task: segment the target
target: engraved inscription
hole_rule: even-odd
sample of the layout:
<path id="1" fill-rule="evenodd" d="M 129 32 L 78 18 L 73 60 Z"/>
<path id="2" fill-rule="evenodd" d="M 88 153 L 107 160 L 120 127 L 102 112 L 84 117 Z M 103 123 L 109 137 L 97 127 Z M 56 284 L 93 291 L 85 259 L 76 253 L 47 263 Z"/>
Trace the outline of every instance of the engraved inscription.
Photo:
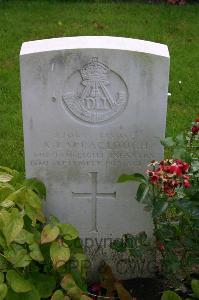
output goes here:
<path id="1" fill-rule="evenodd" d="M 54 138 L 50 140 L 44 140 L 38 148 L 33 154 L 30 160 L 30 165 L 39 168 L 48 166 L 49 168 L 57 166 L 62 167 L 75 168 L 84 172 L 90 172 L 89 168 L 93 168 L 105 173 L 109 172 L 111 169 L 113 174 L 117 171 L 119 167 L 126 171 L 131 171 L 132 169 L 141 171 L 142 166 L 144 166 L 154 158 L 154 146 L 158 141 L 154 140 L 152 145 L 152 142 L 145 139 L 142 132 L 135 133 L 133 129 L 127 132 L 118 127 L 113 131 L 111 129 L 108 131 L 100 130 L 100 132 L 92 138 L 88 136 L 82 135 L 79 131 L 57 132 L 54 133 Z"/>
<path id="2" fill-rule="evenodd" d="M 102 63 L 98 61 L 98 58 L 93 57 L 88 64 L 84 65 L 82 69 L 78 71 L 79 75 L 81 76 L 80 87 L 77 86 L 78 91 L 76 92 L 72 91 L 65 93 L 62 97 L 63 104 L 70 113 L 77 118 L 83 121 L 94 124 L 109 120 L 118 115 L 124 110 L 127 104 L 128 98 L 128 91 L 125 83 L 122 78 Z M 76 80 L 74 74 L 74 81 Z"/>
<path id="3" fill-rule="evenodd" d="M 77 129 L 64 130 L 55 130 L 51 133 L 52 137 L 43 139 L 32 154 L 29 161 L 29 164 L 32 168 L 40 170 L 50 170 L 55 169 L 69 177 L 77 172 L 83 174 L 95 171 L 99 172 L 101 176 L 110 182 L 114 182 L 121 172 L 143 172 L 146 166 L 155 156 L 155 147 L 159 147 L 159 141 L 155 138 L 148 139 L 148 135 L 144 133 L 142 129 L 134 128 L 125 128 L 120 124 L 113 128 L 104 129 L 103 127 L 99 127 L 99 128 L 95 135 L 91 136 L 87 134 L 87 128 L 82 127 L 81 130 Z"/>
<path id="4" fill-rule="evenodd" d="M 97 172 L 90 172 L 92 183 L 92 192 L 90 193 L 72 193 L 74 199 L 75 198 L 91 198 L 92 200 L 92 232 L 97 232 L 97 201 L 98 199 L 111 198 L 115 200 L 116 198 L 116 192 L 110 193 L 98 193 L 97 190 Z"/>

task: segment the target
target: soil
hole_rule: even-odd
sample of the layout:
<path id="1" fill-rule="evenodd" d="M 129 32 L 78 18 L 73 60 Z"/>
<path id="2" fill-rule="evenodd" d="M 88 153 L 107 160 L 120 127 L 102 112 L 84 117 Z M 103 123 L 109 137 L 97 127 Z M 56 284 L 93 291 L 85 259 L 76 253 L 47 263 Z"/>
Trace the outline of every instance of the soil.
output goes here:
<path id="1" fill-rule="evenodd" d="M 162 291 L 164 290 L 163 283 L 164 282 L 160 279 L 154 278 L 134 278 L 136 279 L 127 280 L 123 281 L 123 284 L 126 289 L 131 292 L 132 295 L 138 300 L 160 300 L 161 298 Z"/>
<path id="2" fill-rule="evenodd" d="M 136 300 L 160 300 L 163 290 L 164 290 L 163 281 L 162 279 L 154 278 L 133 278 L 135 279 L 131 279 L 122 281 L 123 284 L 125 288 L 129 291 L 132 296 L 136 298 Z M 102 289 L 101 291 L 101 295 L 105 295 L 107 291 Z M 97 298 L 96 296 L 96 299 L 104 299 L 101 297 Z M 118 299 L 120 298 L 115 298 Z"/>

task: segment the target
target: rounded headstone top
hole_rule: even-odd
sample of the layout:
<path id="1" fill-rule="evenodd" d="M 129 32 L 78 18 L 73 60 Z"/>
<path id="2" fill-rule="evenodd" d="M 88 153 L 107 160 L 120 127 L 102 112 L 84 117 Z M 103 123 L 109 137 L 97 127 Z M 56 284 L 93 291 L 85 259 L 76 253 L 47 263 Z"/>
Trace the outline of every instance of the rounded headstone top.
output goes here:
<path id="1" fill-rule="evenodd" d="M 169 58 L 169 54 L 168 47 L 163 44 L 141 40 L 136 39 L 119 37 L 101 36 L 80 36 L 76 37 L 67 37 L 47 39 L 25 42 L 22 45 L 20 54 L 21 56 L 36 53 L 51 51 L 63 50 L 70 49 L 106 49 L 123 50 L 149 54 Z"/>

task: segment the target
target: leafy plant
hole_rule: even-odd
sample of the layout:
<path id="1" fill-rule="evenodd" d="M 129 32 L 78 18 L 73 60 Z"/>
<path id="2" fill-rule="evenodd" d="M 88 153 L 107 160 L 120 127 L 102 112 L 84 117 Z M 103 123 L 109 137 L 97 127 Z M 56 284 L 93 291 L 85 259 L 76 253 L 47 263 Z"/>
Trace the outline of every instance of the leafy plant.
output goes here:
<path id="1" fill-rule="evenodd" d="M 86 292 L 85 278 L 85 271 L 82 267 L 86 257 L 84 256 L 76 228 L 69 224 L 61 224 L 55 217 L 51 217 L 48 222 L 42 210 L 42 202 L 46 195 L 45 187 L 41 181 L 34 179 L 24 179 L 23 176 L 16 171 L 5 167 L 0 167 L 0 299 L 13 300 L 21 299 L 26 300 L 50 299 L 55 300 L 78 299 L 90 299 L 83 293 Z"/>
<path id="2" fill-rule="evenodd" d="M 137 181 L 139 184 L 136 197 L 138 201 L 144 204 L 145 210 L 151 212 L 154 225 L 154 235 L 156 239 L 157 247 L 161 255 L 161 260 L 162 270 L 172 284 L 178 286 L 184 282 L 190 282 L 191 274 L 197 271 L 199 263 L 199 201 L 199 171 L 198 146 L 197 146 L 199 131 L 199 119 L 192 123 L 192 128 L 185 139 L 183 134 L 179 134 L 176 138 L 169 137 L 163 140 L 162 144 L 172 152 L 172 158 L 162 160 L 161 162 L 153 161 L 149 164 L 148 169 L 145 176 L 141 174 L 122 174 L 119 178 L 118 182 Z"/>
<path id="3" fill-rule="evenodd" d="M 194 279 L 191 281 L 191 285 L 193 293 L 190 295 L 188 296 L 190 297 L 185 299 L 187 300 L 195 300 L 199 299 L 199 280 Z M 182 300 L 182 299 L 179 295 L 172 291 L 165 291 L 162 296 L 161 299 L 162 300 Z"/>
<path id="4" fill-rule="evenodd" d="M 172 291 L 165 291 L 162 296 L 161 299 L 162 300 L 182 300 L 182 298 L 174 292 Z"/>
<path id="5" fill-rule="evenodd" d="M 148 258 L 153 256 L 154 258 L 154 250 L 153 243 L 151 239 L 146 236 L 148 235 L 144 232 L 141 232 L 136 235 L 126 234 L 125 233 L 122 237 L 112 241 L 110 245 L 111 249 L 112 249 L 118 252 L 123 253 L 125 252 L 130 255 L 131 259 L 128 263 L 133 265 L 135 270 L 138 269 L 137 271 L 141 270 L 147 262 Z"/>

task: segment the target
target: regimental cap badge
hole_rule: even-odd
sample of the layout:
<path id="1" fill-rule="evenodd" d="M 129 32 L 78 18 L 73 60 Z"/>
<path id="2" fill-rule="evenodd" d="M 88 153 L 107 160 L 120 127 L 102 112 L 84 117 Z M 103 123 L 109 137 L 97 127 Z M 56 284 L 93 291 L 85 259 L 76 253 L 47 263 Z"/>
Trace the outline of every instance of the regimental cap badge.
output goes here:
<path id="1" fill-rule="evenodd" d="M 122 113 L 126 107 L 128 100 L 128 90 L 126 85 L 123 79 L 118 74 L 113 71 L 108 67 L 99 61 L 97 57 L 93 57 L 79 70 L 74 75 L 70 77 L 70 81 L 71 80 L 78 78 L 78 73 L 80 77 L 80 84 L 77 91 L 70 91 L 67 87 L 67 93 L 62 96 L 64 105 L 69 112 L 77 119 L 90 123 L 95 124 L 103 122 L 113 118 Z"/>
<path id="2" fill-rule="evenodd" d="M 88 64 L 84 65 L 82 69 L 80 71 L 83 81 L 106 81 L 109 70 L 110 69 L 103 64 L 104 63 L 99 62 L 97 57 L 95 57 L 91 59 L 91 60 Z"/>

